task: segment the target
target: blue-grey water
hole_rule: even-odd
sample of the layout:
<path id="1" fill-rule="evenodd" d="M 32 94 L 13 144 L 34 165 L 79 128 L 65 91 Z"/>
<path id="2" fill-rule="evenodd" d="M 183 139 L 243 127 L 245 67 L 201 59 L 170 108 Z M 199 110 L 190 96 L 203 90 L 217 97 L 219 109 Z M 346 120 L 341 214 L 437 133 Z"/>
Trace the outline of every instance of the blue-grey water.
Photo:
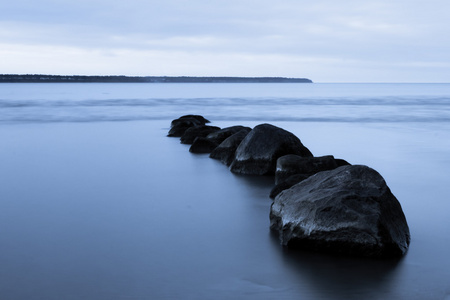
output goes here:
<path id="1" fill-rule="evenodd" d="M 450 84 L 90 84 L 0 84 L 0 299 L 450 299 L 450 222 L 448 217 L 450 213 Z M 408 254 L 399 261 L 360 259 L 291 251 L 283 248 L 269 230 L 269 192 L 273 184 L 272 178 L 236 176 L 220 163 L 203 155 L 194 155 L 175 138 L 165 137 L 172 119 L 188 113 L 202 114 L 220 127 L 241 124 L 251 126 L 268 122 L 294 132 L 316 156 L 331 154 L 355 164 L 365 164 L 379 171 L 401 203 L 411 230 L 412 240 Z"/>
<path id="2" fill-rule="evenodd" d="M 169 119 L 189 111 L 205 114 L 215 121 L 251 121 L 255 120 L 276 121 L 351 122 L 450 122 L 450 84 L 200 84 L 101 84 L 95 83 L 37 84 L 0 84 L 0 107 L 2 111 L 0 122 L 83 122 L 141 120 L 160 120 Z"/>

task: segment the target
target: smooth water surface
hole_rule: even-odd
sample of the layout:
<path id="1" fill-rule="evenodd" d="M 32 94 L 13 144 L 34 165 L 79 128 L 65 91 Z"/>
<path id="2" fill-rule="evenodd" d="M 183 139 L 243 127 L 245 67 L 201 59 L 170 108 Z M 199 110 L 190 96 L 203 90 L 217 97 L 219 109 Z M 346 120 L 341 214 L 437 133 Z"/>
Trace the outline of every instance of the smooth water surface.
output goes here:
<path id="1" fill-rule="evenodd" d="M 428 121 L 433 115 L 444 116 L 448 114 L 449 89 L 448 85 L 216 85 L 54 84 L 0 85 L 0 136 L 2 143 L 0 150 L 0 299 L 450 299 L 450 261 L 446 258 L 450 244 L 450 189 L 448 182 L 450 163 L 450 121 L 440 117 Z M 269 230 L 270 190 L 274 182 L 271 177 L 234 176 L 224 165 L 203 155 L 194 155 L 176 138 L 166 137 L 171 119 L 183 114 L 199 112 L 213 121 L 212 125 L 223 127 L 238 124 L 253 126 L 267 121 L 293 132 L 317 156 L 331 154 L 355 164 L 366 164 L 380 172 L 402 205 L 411 231 L 412 240 L 408 254 L 401 260 L 370 260 L 291 251 L 283 248 Z M 387 112 L 380 118 L 370 118 L 373 109 Z M 408 105 L 386 101 L 394 98 L 409 99 Z M 345 110 L 333 99 L 332 94 L 347 103 Z M 300 121 L 306 113 L 312 115 L 314 122 Z M 319 121 L 332 112 L 336 120 Z M 133 122 L 118 122 L 118 114 Z M 205 105 L 209 97 L 216 99 L 210 106 Z M 311 101 L 297 106 L 296 101 Z"/>

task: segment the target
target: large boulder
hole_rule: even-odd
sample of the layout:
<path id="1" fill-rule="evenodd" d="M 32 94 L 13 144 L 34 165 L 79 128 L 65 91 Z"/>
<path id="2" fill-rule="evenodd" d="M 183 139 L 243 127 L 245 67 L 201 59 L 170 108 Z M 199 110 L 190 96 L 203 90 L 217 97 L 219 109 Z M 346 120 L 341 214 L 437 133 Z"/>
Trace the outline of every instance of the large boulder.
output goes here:
<path id="1" fill-rule="evenodd" d="M 314 250 L 362 256 L 379 257 L 399 257 L 406 253 L 410 242 L 410 234 L 406 219 L 400 204 L 393 194 L 380 174 L 367 166 L 355 165 L 351 166 L 343 166 L 333 170 L 318 173 L 282 192 L 275 199 L 270 212 L 271 229 L 278 231 L 282 245 Z"/>
<path id="2" fill-rule="evenodd" d="M 192 144 L 197 137 L 205 137 L 209 134 L 216 131 L 220 130 L 220 128 L 215 126 L 202 125 L 200 126 L 196 126 L 188 128 L 181 137 L 181 140 L 180 138 L 182 144 Z"/>
<path id="3" fill-rule="evenodd" d="M 268 124 L 262 124 L 255 127 L 244 139 L 236 150 L 235 158 L 230 167 L 230 170 L 235 173 L 254 175 L 273 175 L 275 172 L 276 162 L 279 157 L 289 154 L 294 154 L 305 157 L 313 157 L 312 153 L 307 149 L 295 135 L 281 128 Z"/>
<path id="4" fill-rule="evenodd" d="M 235 158 L 235 154 L 236 150 L 242 141 L 247 135 L 251 130 L 250 128 L 245 128 L 227 138 L 218 146 L 210 153 L 210 158 L 216 159 L 229 166 Z"/>

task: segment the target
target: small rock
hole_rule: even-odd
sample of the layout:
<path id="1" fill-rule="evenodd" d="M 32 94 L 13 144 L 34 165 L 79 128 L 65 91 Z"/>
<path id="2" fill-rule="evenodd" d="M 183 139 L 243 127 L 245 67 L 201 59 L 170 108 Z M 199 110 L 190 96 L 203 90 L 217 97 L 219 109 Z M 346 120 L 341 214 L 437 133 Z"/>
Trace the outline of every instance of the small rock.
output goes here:
<path id="1" fill-rule="evenodd" d="M 201 137 L 196 137 L 194 141 L 189 150 L 192 153 L 196 153 L 200 154 L 205 153 L 211 153 L 218 145 L 219 144 L 209 138 Z"/>
<path id="2" fill-rule="evenodd" d="M 206 125 L 204 124 L 209 123 L 209 121 L 203 117 L 199 115 L 186 115 L 176 119 L 172 120 L 171 124 L 171 128 L 169 131 L 168 136 L 171 137 L 181 137 L 185 132 L 188 128 L 192 127 Z"/>
<path id="3" fill-rule="evenodd" d="M 277 183 L 271 191 L 270 194 L 270 198 L 274 199 L 277 195 L 283 191 L 283 190 L 288 189 L 298 183 L 308 178 L 310 176 L 303 174 L 294 174 L 285 179 L 279 183 Z"/>
<path id="4" fill-rule="evenodd" d="M 212 140 L 218 144 L 222 143 L 224 140 L 236 133 L 244 129 L 249 131 L 252 129 L 251 128 L 238 125 L 237 126 L 233 126 L 224 128 L 215 132 L 208 134 L 207 138 L 211 140 Z"/>
<path id="5" fill-rule="evenodd" d="M 337 168 L 338 166 L 334 157 L 330 155 L 329 156 L 315 157 L 303 157 L 296 155 L 289 154 L 278 158 L 275 176 L 275 182 L 276 184 L 280 183 L 292 175 L 297 174 L 302 174 L 306 176 L 310 176 L 321 171 L 331 170 Z"/>
<path id="6" fill-rule="evenodd" d="M 184 134 L 187 129 L 195 126 L 196 125 L 188 124 L 177 124 L 170 129 L 167 136 L 170 137 L 180 137 Z"/>
<path id="7" fill-rule="evenodd" d="M 187 123 L 189 122 L 194 124 L 195 126 L 204 125 L 207 123 L 209 123 L 211 122 L 203 117 L 204 116 L 198 115 L 184 115 L 179 118 L 172 121 L 171 124 L 172 127 L 175 126 L 180 123 Z"/>
<path id="8" fill-rule="evenodd" d="M 189 127 L 181 137 L 181 143 L 184 144 L 192 144 L 197 137 L 205 137 L 209 134 L 216 131 L 220 130 L 220 128 L 215 126 L 202 125 L 200 126 Z"/>

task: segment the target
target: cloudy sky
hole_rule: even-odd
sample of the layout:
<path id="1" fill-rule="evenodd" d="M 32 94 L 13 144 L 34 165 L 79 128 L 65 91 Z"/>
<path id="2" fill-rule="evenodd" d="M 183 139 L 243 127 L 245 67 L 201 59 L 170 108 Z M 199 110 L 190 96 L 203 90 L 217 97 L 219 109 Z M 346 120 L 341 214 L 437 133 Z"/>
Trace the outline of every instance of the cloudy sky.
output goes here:
<path id="1" fill-rule="evenodd" d="M 342 1 L 330 0 L 270 0 L 119 0 L 5 0 L 0 2 L 0 73 L 41 74 L 115 75 L 218 76 L 268 76 L 307 77 L 316 82 L 450 82 L 450 0 L 386 0 L 378 1 L 346 0 Z"/>

